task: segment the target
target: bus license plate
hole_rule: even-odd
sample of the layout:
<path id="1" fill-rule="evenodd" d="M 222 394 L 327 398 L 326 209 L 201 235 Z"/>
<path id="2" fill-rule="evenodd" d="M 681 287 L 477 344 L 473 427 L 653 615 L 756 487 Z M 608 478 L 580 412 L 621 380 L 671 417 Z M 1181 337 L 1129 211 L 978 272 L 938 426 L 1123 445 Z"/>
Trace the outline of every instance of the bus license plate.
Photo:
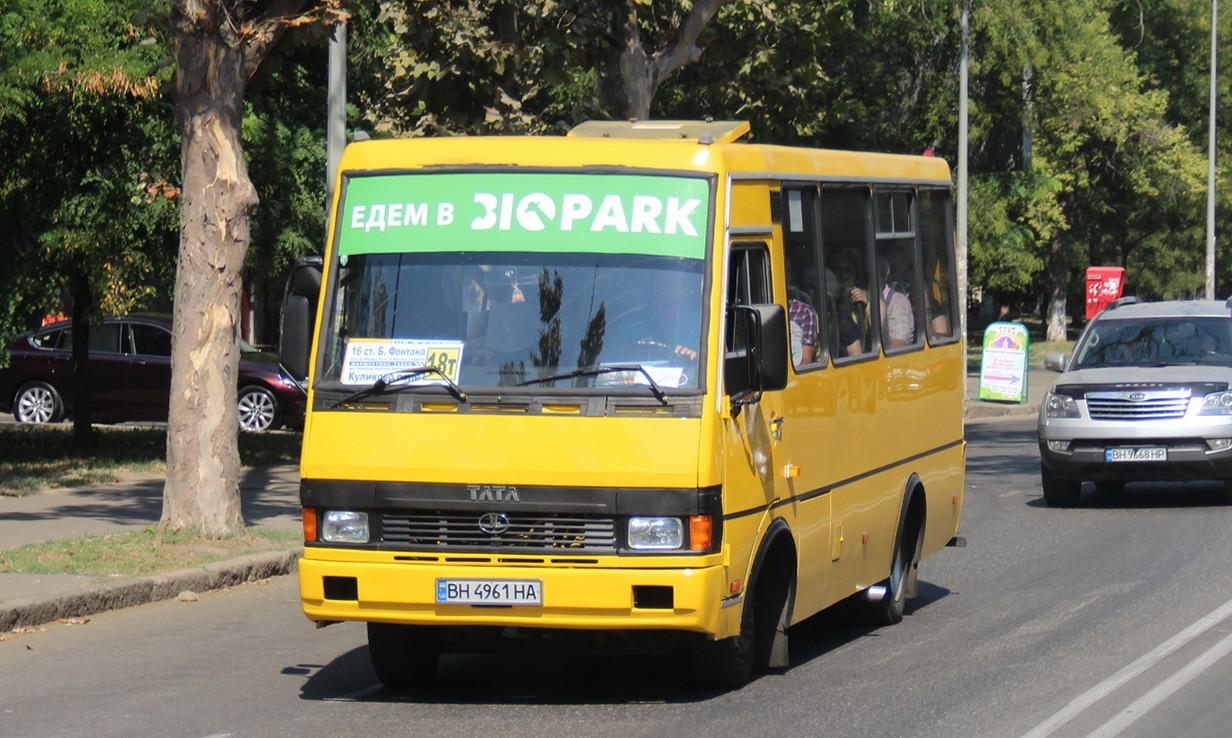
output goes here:
<path id="1" fill-rule="evenodd" d="M 542 606 L 542 581 L 525 579 L 436 579 L 436 604 L 513 606 Z"/>
<path id="2" fill-rule="evenodd" d="M 1159 447 L 1149 447 L 1145 448 L 1106 448 L 1105 457 L 1107 462 L 1132 462 L 1167 461 L 1167 449 Z"/>

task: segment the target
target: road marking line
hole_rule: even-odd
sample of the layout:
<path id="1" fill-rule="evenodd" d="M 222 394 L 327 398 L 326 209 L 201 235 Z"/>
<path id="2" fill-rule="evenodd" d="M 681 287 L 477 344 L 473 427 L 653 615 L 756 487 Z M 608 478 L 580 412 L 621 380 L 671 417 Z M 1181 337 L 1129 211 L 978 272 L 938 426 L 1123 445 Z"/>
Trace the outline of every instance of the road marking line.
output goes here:
<path id="1" fill-rule="evenodd" d="M 1059 711 L 1022 736 L 1022 738 L 1043 738 L 1049 735 L 1097 702 L 1204 632 L 1225 619 L 1232 613 L 1232 599 L 1212 612 L 1100 683 L 1078 696 Z"/>
<path id="2" fill-rule="evenodd" d="M 1136 721 L 1227 655 L 1232 651 L 1232 635 L 1229 635 L 1189 664 L 1161 683 L 1131 704 L 1116 716 L 1090 734 L 1087 738 L 1112 738 L 1130 726 Z"/>

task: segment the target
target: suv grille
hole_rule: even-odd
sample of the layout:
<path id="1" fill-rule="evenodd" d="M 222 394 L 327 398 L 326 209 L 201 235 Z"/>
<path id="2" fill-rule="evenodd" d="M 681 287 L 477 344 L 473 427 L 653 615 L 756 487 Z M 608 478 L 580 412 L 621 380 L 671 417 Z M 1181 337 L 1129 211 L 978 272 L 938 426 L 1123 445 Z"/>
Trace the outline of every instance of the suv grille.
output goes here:
<path id="1" fill-rule="evenodd" d="M 1178 390 L 1090 392 L 1086 395 L 1087 407 L 1090 418 L 1098 420 L 1154 420 L 1183 418 L 1187 410 L 1191 393 L 1190 389 L 1176 389 Z"/>
<path id="2" fill-rule="evenodd" d="M 498 532 L 486 532 L 480 528 L 481 512 L 423 511 L 406 514 L 383 514 L 382 519 L 384 543 L 463 549 L 539 550 L 550 549 L 583 552 L 614 551 L 616 547 L 615 522 L 612 517 L 562 514 L 503 514 L 496 530 L 507 524 L 507 528 Z"/>

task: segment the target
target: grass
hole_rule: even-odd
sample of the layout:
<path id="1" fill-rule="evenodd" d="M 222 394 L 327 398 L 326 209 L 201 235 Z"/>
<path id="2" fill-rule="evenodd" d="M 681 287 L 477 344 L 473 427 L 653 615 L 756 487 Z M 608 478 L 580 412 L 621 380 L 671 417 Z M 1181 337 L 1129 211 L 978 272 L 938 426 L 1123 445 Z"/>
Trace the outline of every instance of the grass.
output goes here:
<path id="1" fill-rule="evenodd" d="M 166 430 L 162 429 L 134 428 L 119 426 L 95 426 L 93 446 L 85 450 L 75 448 L 71 426 L 2 425 L 0 429 L 0 496 L 19 496 L 38 489 L 81 486 L 145 476 L 165 475 Z M 302 436 L 297 433 L 275 433 L 253 434 L 242 433 L 239 438 L 240 461 L 243 466 L 259 466 L 273 463 L 298 462 Z"/>
<path id="2" fill-rule="evenodd" d="M 209 540 L 189 531 L 159 531 L 154 527 L 142 531 L 58 540 L 0 550 L 0 573 L 60 574 L 137 576 L 199 566 L 248 554 L 292 550 L 300 543 L 303 535 L 296 531 L 277 531 L 261 528 L 249 528 L 245 534 L 229 538 Z"/>

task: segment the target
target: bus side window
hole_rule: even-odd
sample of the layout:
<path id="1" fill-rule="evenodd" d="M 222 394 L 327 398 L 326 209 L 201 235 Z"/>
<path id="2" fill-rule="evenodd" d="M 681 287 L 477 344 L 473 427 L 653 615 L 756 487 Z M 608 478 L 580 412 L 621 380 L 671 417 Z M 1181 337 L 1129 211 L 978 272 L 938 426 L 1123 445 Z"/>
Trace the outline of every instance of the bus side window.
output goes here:
<path id="1" fill-rule="evenodd" d="M 753 244 L 732 244 L 727 297 L 727 308 L 739 305 L 766 304 L 772 302 L 770 281 L 769 257 L 765 244 L 759 243 Z M 744 334 L 744 321 L 728 321 L 727 351 L 742 351 L 748 349 L 748 337 Z"/>
<path id="2" fill-rule="evenodd" d="M 821 366 L 825 362 L 824 343 L 822 339 L 820 312 L 825 307 L 818 264 L 818 229 L 817 190 L 815 186 L 784 186 L 785 209 L 783 231 L 785 279 L 787 289 L 786 304 L 793 366 L 799 370 L 806 367 L 813 368 Z"/>
<path id="3" fill-rule="evenodd" d="M 950 238 L 953 231 L 950 220 L 951 214 L 949 191 L 941 189 L 921 190 L 920 197 L 920 226 L 923 257 L 923 271 L 924 299 L 927 337 L 931 344 L 957 337 L 958 324 L 955 309 L 953 267 L 951 256 Z"/>
<path id="4" fill-rule="evenodd" d="M 922 344 L 919 262 L 916 256 L 916 234 L 913 217 L 913 193 L 909 191 L 877 191 L 875 195 L 876 227 L 875 255 L 876 285 L 880 301 L 880 318 L 883 347 L 888 351 Z"/>
<path id="5" fill-rule="evenodd" d="M 871 327 L 872 314 L 869 301 L 875 296 L 868 264 L 868 193 L 866 189 L 827 187 L 821 193 L 821 229 L 825 288 L 826 320 L 831 355 L 837 364 L 849 359 L 870 355 L 874 349 Z"/>

